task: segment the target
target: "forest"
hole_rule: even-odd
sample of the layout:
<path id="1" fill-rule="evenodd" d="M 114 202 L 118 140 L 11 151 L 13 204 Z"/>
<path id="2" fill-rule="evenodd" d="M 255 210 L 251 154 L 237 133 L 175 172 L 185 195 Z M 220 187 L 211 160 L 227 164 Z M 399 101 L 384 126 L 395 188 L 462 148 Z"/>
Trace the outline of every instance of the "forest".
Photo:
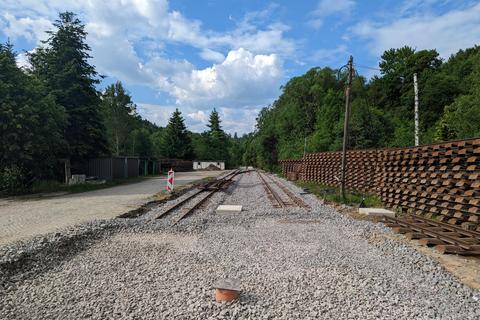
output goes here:
<path id="1" fill-rule="evenodd" d="M 181 113 L 178 109 L 172 114 L 166 127 L 162 128 L 140 117 L 131 96 L 121 82 L 116 82 L 99 91 L 98 86 L 103 78 L 89 62 L 91 50 L 86 42 L 87 33 L 84 26 L 74 13 L 64 11 L 54 25 L 55 30 L 47 32 L 49 37 L 39 47 L 28 53 L 29 68 L 20 68 L 16 62 L 16 54 L 11 43 L 0 44 L 0 194 L 17 194 L 29 191 L 36 182 L 58 178 L 58 159 L 69 159 L 73 162 L 81 162 L 92 158 L 113 155 L 158 158 L 196 159 L 201 160 L 207 159 L 226 160 L 228 167 L 238 166 L 242 157 L 238 150 L 242 140 L 235 135 L 231 136 L 223 130 L 218 112 L 213 108 L 207 130 L 201 134 L 188 131 Z"/>
<path id="2" fill-rule="evenodd" d="M 419 98 L 420 144 L 476 137 L 480 137 L 480 46 L 475 47 L 459 51 L 444 62 L 436 50 L 418 50 L 408 47 L 387 50 L 382 54 L 376 75 L 369 80 L 359 74 L 366 69 L 354 65 L 355 75 L 353 82 L 349 140 L 348 149 L 392 147 L 404 147 L 414 145 L 414 97 L 413 74 L 418 73 Z M 272 170 L 278 169 L 277 160 L 302 157 L 304 151 L 309 152 L 334 151 L 341 150 L 342 144 L 345 102 L 346 72 L 328 68 L 312 68 L 302 76 L 294 77 L 283 86 L 281 96 L 269 106 L 262 109 L 258 117 L 254 134 L 250 135 L 245 143 L 244 162 Z"/>

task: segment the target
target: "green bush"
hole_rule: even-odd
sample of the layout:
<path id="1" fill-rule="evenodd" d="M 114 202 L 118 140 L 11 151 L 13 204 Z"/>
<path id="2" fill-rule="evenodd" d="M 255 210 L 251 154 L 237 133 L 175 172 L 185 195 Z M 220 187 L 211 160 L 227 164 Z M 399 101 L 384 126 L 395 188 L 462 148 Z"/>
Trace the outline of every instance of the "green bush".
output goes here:
<path id="1" fill-rule="evenodd" d="M 39 181 L 35 181 L 32 186 L 32 193 L 39 193 L 56 192 L 66 187 L 61 183 L 57 181 L 53 180 L 41 180 Z"/>
<path id="2" fill-rule="evenodd" d="M 318 183 L 312 182 L 301 181 L 297 181 L 296 184 L 301 187 L 307 190 L 321 198 L 327 201 L 354 206 L 358 206 L 362 201 L 363 198 L 365 207 L 381 207 L 382 203 L 379 197 L 375 195 L 356 192 L 350 190 L 346 192 L 346 198 L 344 201 L 341 196 L 339 188 L 333 187 Z"/>
<path id="3" fill-rule="evenodd" d="M 0 195 L 12 195 L 24 193 L 28 190 L 28 185 L 26 176 L 23 170 L 19 167 L 15 165 L 12 165 L 8 167 L 1 168 L 0 173 Z"/>

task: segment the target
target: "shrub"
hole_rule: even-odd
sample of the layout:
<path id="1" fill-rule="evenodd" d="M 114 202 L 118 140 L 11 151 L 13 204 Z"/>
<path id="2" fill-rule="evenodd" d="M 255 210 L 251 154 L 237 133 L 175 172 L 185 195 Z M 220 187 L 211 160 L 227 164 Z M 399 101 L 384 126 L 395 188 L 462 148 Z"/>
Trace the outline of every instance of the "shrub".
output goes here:
<path id="1" fill-rule="evenodd" d="M 0 169 L 0 195 L 12 195 L 24 193 L 28 190 L 28 181 L 25 174 L 23 169 L 21 167 L 14 165 L 4 167 Z"/>

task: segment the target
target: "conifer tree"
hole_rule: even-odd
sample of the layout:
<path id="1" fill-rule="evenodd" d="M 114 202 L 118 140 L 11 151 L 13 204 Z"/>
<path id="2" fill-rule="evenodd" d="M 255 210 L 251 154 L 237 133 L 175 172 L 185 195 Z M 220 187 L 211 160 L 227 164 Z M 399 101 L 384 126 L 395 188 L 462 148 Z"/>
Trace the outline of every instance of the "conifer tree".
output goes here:
<path id="1" fill-rule="evenodd" d="M 208 153 L 212 160 L 228 160 L 229 154 L 228 155 L 229 145 L 229 140 L 227 134 L 223 130 L 221 126 L 221 121 L 218 112 L 214 108 L 210 115 L 207 134 L 208 140 Z"/>
<path id="2" fill-rule="evenodd" d="M 161 156 L 166 158 L 191 159 L 193 156 L 193 152 L 191 140 L 180 111 L 177 108 L 169 120 L 169 122 L 163 132 L 160 149 L 161 151 Z"/>
<path id="3" fill-rule="evenodd" d="M 84 26 L 74 13 L 70 12 L 59 13 L 59 19 L 55 21 L 56 31 L 48 31 L 49 38 L 43 42 L 44 46 L 33 52 L 29 56 L 33 74 L 44 82 L 47 88 L 54 96 L 57 103 L 65 108 L 68 122 L 65 132 L 65 137 L 68 143 L 68 148 L 65 153 L 74 160 L 80 160 L 97 156 L 108 151 L 104 127 L 100 111 L 100 97 L 94 86 L 99 83 L 97 71 L 87 60 L 91 58 L 89 54 L 90 48 L 85 41 L 87 34 Z"/>

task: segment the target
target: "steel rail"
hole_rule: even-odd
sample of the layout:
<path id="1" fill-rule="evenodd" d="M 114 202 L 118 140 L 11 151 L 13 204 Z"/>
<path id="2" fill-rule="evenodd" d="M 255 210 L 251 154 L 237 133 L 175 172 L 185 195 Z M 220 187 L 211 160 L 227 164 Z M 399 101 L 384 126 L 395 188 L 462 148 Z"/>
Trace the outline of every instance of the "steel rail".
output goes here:
<path id="1" fill-rule="evenodd" d="M 189 215 L 215 193 L 219 190 L 210 190 L 212 191 L 207 191 L 207 195 L 204 197 L 199 200 L 201 201 L 196 202 L 192 207 L 188 208 L 178 217 L 177 218 L 172 225 L 176 225 L 179 221 L 185 218 Z"/>
<path id="2" fill-rule="evenodd" d="M 237 175 L 243 173 L 237 169 L 231 172 L 220 178 L 210 181 L 199 187 L 197 191 L 191 195 L 179 201 L 162 212 L 153 218 L 155 219 L 159 219 L 178 209 L 184 205 L 191 200 L 203 193 L 207 193 L 207 195 L 201 199 L 189 208 L 178 217 L 173 224 L 174 225 L 178 223 L 181 220 L 189 215 L 215 193 L 232 183 L 234 177 Z"/>
<path id="3" fill-rule="evenodd" d="M 405 232 L 399 229 L 400 233 L 410 233 L 412 237 L 417 238 L 426 245 L 431 244 L 436 244 L 436 249 L 442 253 L 449 252 L 463 254 L 470 254 L 475 255 L 480 254 L 480 239 L 476 236 L 468 235 L 465 237 L 455 237 L 449 233 L 461 235 L 457 230 L 452 231 L 449 225 L 444 226 L 434 221 L 423 218 L 418 220 L 422 222 L 417 222 L 405 219 L 401 219 L 389 217 L 385 217 L 384 221 L 388 224 L 388 222 L 394 222 L 388 226 L 395 228 L 402 227 L 405 229 L 413 231 L 411 232 Z M 421 238 L 423 234 L 426 238 Z M 433 240 L 438 241 L 436 243 L 431 240 Z"/>
<path id="4" fill-rule="evenodd" d="M 435 226 L 441 227 L 448 230 L 456 232 L 465 236 L 468 236 L 480 239 L 480 232 L 478 232 L 470 230 L 463 229 L 457 226 L 448 224 L 446 223 L 436 221 L 429 219 L 416 215 L 411 215 L 406 217 L 415 220 L 419 220 L 430 225 Z"/>
<path id="5" fill-rule="evenodd" d="M 274 206 L 275 206 L 275 203 L 272 202 L 276 201 L 277 205 L 276 207 L 280 207 L 282 208 L 286 207 L 286 204 L 280 197 L 271 187 L 263 177 L 261 173 L 257 170 L 256 171 L 260 179 L 261 180 L 265 190 L 271 201 Z"/>
<path id="6" fill-rule="evenodd" d="M 297 204 L 297 206 L 308 209 L 310 209 L 310 206 L 306 204 L 303 200 L 296 196 L 295 194 L 282 184 L 274 179 L 274 178 L 268 175 L 267 175 L 271 181 L 277 185 L 283 192 L 289 196 L 291 200 Z"/>
<path id="7" fill-rule="evenodd" d="M 159 219 L 167 215 L 171 212 L 173 211 L 184 204 L 204 191 L 205 190 L 198 190 L 198 191 L 191 195 L 179 201 L 158 215 L 153 218 L 155 219 Z"/>

